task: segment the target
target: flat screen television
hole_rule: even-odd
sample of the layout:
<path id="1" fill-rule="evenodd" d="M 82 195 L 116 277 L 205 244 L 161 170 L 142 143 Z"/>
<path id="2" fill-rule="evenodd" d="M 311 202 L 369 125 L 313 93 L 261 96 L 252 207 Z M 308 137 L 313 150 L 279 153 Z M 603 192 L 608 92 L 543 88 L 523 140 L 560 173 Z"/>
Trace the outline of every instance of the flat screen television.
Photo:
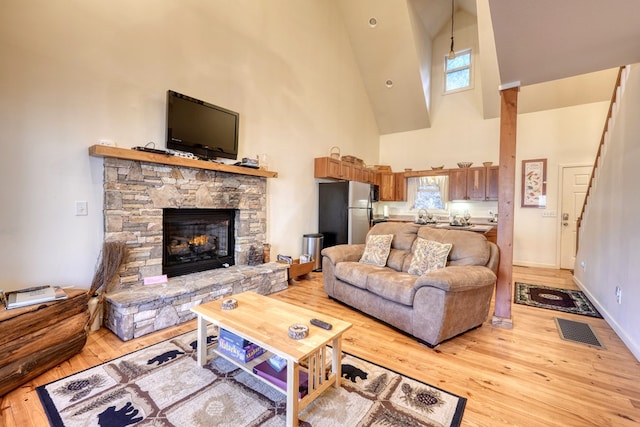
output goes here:
<path id="1" fill-rule="evenodd" d="M 201 158 L 208 159 L 213 159 L 217 157 L 232 159 L 237 159 L 238 153 L 238 142 L 239 114 L 224 108 L 169 90 L 167 94 L 167 148 L 192 153 Z"/>

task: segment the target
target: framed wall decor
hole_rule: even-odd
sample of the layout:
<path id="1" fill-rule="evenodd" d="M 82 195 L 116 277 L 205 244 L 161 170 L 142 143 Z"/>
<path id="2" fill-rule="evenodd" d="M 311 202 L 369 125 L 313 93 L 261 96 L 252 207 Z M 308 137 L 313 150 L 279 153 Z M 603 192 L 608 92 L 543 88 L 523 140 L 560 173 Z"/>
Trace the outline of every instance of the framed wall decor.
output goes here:
<path id="1" fill-rule="evenodd" d="M 546 207 L 546 167 L 547 159 L 536 159 L 532 160 L 522 160 L 522 180 L 521 207 L 529 207 L 542 208 Z"/>

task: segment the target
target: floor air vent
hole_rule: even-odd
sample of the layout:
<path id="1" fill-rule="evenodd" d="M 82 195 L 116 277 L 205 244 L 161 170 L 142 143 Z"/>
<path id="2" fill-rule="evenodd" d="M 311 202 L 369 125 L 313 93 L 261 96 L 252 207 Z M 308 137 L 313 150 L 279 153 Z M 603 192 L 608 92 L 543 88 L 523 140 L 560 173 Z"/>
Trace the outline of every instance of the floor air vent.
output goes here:
<path id="1" fill-rule="evenodd" d="M 599 340 L 595 333 L 589 324 L 582 322 L 575 321 L 559 318 L 555 318 L 558 328 L 560 336 L 562 339 L 600 348 L 605 349 L 604 345 Z"/>

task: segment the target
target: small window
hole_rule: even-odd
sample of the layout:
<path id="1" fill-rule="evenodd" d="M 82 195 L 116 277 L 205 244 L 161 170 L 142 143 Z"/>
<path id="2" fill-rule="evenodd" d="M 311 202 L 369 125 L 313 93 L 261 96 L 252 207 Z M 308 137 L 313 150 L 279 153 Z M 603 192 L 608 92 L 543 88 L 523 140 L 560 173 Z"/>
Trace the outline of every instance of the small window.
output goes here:
<path id="1" fill-rule="evenodd" d="M 471 59 L 471 49 L 468 49 L 457 52 L 454 59 L 449 59 L 449 57 L 445 55 L 445 87 L 444 89 L 445 93 L 451 93 L 471 88 L 472 74 Z"/>
<path id="2" fill-rule="evenodd" d="M 407 181 L 407 200 L 412 209 L 445 210 L 448 199 L 448 176 L 423 176 L 421 177 L 409 178 Z"/>

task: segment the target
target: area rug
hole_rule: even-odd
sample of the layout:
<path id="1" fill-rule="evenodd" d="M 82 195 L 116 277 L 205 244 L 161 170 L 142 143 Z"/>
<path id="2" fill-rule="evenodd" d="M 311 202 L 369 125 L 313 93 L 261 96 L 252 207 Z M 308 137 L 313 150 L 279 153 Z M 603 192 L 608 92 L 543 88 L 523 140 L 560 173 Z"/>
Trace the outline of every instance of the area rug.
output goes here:
<path id="1" fill-rule="evenodd" d="M 192 331 L 37 388 L 38 395 L 52 426 L 123 426 L 132 425 L 161 427 L 172 426 L 268 426 L 285 426 L 286 396 L 221 357 L 216 357 L 204 368 L 196 363 L 196 332 Z M 342 359 L 343 379 L 341 388 L 330 388 L 299 414 L 299 425 L 306 426 L 459 426 L 467 400 L 441 389 L 410 378 L 344 352 Z M 208 342 L 217 340 L 216 329 L 211 329 Z"/>
<path id="2" fill-rule="evenodd" d="M 601 318 L 601 316 L 593 305 L 587 298 L 582 291 L 522 283 L 516 282 L 515 289 L 514 302 L 535 307 L 555 310 L 563 312 Z"/>

